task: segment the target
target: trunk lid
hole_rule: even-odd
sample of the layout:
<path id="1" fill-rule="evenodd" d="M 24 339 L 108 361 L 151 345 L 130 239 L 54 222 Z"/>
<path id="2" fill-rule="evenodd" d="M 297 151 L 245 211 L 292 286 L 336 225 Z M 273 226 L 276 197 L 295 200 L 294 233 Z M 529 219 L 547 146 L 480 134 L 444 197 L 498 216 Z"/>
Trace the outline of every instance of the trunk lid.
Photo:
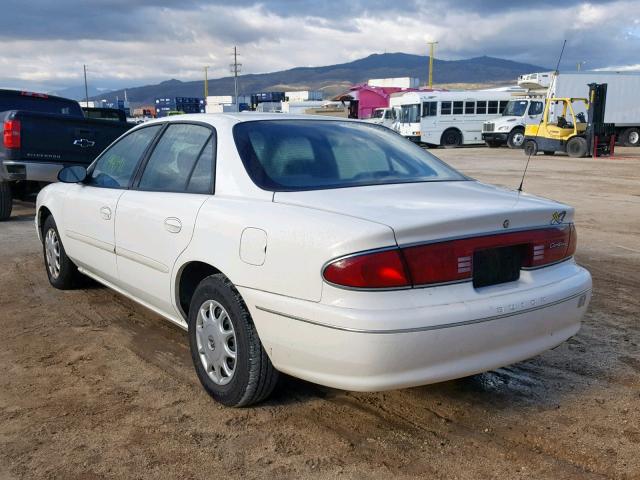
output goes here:
<path id="1" fill-rule="evenodd" d="M 552 224 L 573 222 L 573 208 L 560 203 L 527 194 L 473 181 L 449 181 L 369 186 L 296 192 L 275 192 L 274 202 L 312 208 L 360 218 L 386 225 L 393 229 L 399 245 L 404 245 L 478 234 L 546 226 Z"/>

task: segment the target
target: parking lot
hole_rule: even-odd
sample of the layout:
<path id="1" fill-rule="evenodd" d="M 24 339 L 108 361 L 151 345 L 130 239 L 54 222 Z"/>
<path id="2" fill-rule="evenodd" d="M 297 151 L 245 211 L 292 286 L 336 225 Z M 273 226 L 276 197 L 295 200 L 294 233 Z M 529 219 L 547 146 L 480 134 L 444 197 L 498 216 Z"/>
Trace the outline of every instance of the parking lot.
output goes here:
<path id="1" fill-rule="evenodd" d="M 577 260 L 591 271 L 594 281 L 594 297 L 581 331 L 566 343 L 531 360 L 481 375 L 435 385 L 382 393 L 349 393 L 285 378 L 267 403 L 248 409 L 224 409 L 208 397 L 197 381 L 189 354 L 186 334 L 151 312 L 97 284 L 81 291 L 59 291 L 49 287 L 33 225 L 33 205 L 19 202 L 10 221 L 0 224 L 0 457 L 0 479 L 29 478 L 304 478 L 510 478 L 605 478 L 640 479 L 640 175 L 640 149 L 619 148 L 617 159 L 572 159 L 562 156 L 532 158 L 523 190 L 575 206 L 579 240 Z M 517 188 L 526 159 L 522 152 L 507 149 L 465 148 L 434 152 L 468 175 L 486 182 Z"/>

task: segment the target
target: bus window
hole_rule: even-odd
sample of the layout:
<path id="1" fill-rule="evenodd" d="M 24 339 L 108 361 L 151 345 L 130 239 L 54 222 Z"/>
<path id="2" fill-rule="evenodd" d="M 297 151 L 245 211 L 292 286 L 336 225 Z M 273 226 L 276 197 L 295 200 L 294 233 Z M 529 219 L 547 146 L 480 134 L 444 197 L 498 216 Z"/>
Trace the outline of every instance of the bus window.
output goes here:
<path id="1" fill-rule="evenodd" d="M 402 112 L 401 123 L 418 123 L 420 120 L 420 104 L 412 104 L 408 105 L 401 105 Z"/>
<path id="2" fill-rule="evenodd" d="M 497 101 L 489 101 L 488 104 L 488 108 L 487 113 L 490 114 L 497 114 L 498 112 L 498 106 L 499 102 Z"/>
<path id="3" fill-rule="evenodd" d="M 541 114 L 543 111 L 543 106 L 544 106 L 543 102 L 539 101 L 532 101 L 530 105 L 529 111 L 529 115 L 535 116 Z"/>
<path id="4" fill-rule="evenodd" d="M 453 114 L 455 115 L 459 115 L 463 113 L 463 102 L 461 101 L 457 101 L 453 102 Z"/>
<path id="5" fill-rule="evenodd" d="M 478 101 L 477 103 L 476 114 L 486 114 L 487 112 L 487 102 L 485 101 Z"/>
<path id="6" fill-rule="evenodd" d="M 433 101 L 429 102 L 423 102 L 423 111 L 422 116 L 436 116 L 437 114 L 437 102 Z"/>
<path id="7" fill-rule="evenodd" d="M 502 113 L 506 107 L 508 103 L 508 101 L 500 101 L 499 104 L 499 113 Z"/>
<path id="8" fill-rule="evenodd" d="M 465 104 L 465 108 L 464 113 L 468 115 L 471 114 L 471 115 L 475 113 L 475 102 L 471 101 L 466 101 Z"/>
<path id="9" fill-rule="evenodd" d="M 450 115 L 452 110 L 452 102 L 448 101 L 446 102 L 441 102 L 441 110 L 440 114 L 443 115 Z"/>

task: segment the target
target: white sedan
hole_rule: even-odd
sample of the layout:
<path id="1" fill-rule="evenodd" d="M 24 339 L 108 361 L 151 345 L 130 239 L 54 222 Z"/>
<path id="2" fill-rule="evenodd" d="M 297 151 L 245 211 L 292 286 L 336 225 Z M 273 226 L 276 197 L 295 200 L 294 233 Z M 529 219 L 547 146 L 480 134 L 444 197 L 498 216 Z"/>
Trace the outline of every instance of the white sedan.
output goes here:
<path id="1" fill-rule="evenodd" d="M 340 389 L 374 391 L 422 385 L 474 374 L 530 358 L 565 341 L 577 332 L 591 296 L 591 275 L 575 263 L 576 236 L 571 207 L 527 194 L 483 184 L 465 176 L 422 149 L 385 128 L 354 121 L 316 117 L 242 113 L 235 115 L 184 115 L 146 123 L 127 132 L 103 152 L 88 169 L 76 165 L 60 171 L 60 183 L 48 185 L 38 195 L 36 220 L 49 280 L 55 288 L 72 288 L 84 274 L 136 301 L 187 330 L 195 370 L 206 391 L 225 405 L 245 406 L 266 398 L 274 388 L 279 372 Z"/>

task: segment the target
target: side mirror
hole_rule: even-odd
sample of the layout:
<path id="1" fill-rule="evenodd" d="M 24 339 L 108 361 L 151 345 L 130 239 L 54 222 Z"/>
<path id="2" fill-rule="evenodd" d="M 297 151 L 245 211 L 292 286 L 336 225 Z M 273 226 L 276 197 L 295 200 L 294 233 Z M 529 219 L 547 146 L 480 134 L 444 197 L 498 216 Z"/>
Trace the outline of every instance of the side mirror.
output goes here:
<path id="1" fill-rule="evenodd" d="M 82 182 L 86 179 L 87 175 L 87 171 L 85 167 L 77 165 L 66 167 L 60 170 L 57 177 L 59 182 L 68 183 L 78 183 Z"/>

